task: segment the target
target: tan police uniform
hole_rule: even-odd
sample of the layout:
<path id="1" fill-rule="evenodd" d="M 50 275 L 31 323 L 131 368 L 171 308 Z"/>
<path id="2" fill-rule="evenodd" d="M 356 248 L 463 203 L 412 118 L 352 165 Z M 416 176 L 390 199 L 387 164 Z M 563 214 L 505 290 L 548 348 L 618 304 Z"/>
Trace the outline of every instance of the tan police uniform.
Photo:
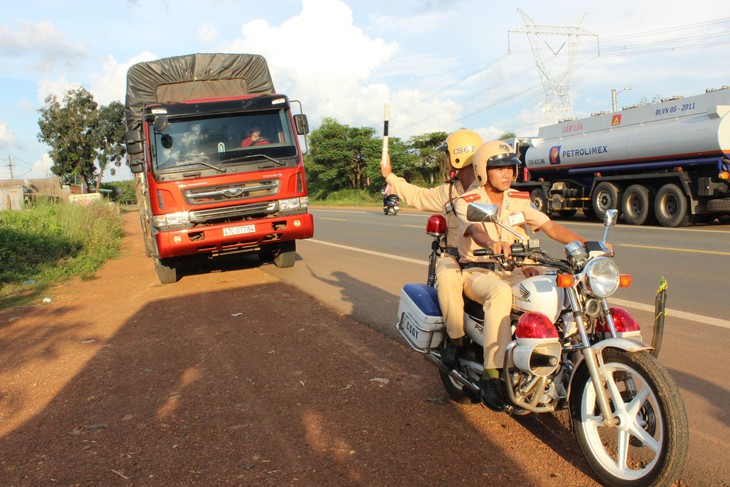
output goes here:
<path id="1" fill-rule="evenodd" d="M 391 173 L 386 178 L 386 182 L 391 185 L 392 190 L 407 204 L 421 210 L 444 214 L 447 224 L 447 235 L 445 241 L 447 252 L 443 253 L 437 262 L 436 271 L 436 285 L 439 301 L 449 337 L 453 339 L 464 337 L 464 324 L 463 320 L 464 308 L 462 293 L 463 285 L 461 268 L 458 262 L 458 252 L 457 243 L 460 239 L 458 231 L 459 228 L 452 201 L 456 201 L 465 191 L 458 180 L 451 182 L 446 182 L 434 188 L 422 188 L 407 182 L 403 179 Z M 476 181 L 466 191 L 470 191 L 479 187 Z"/>
<path id="2" fill-rule="evenodd" d="M 526 278 L 520 268 L 513 271 L 507 271 L 499 267 L 490 256 L 474 256 L 474 250 L 480 248 L 466 233 L 467 228 L 474 223 L 465 219 L 469 202 L 491 203 L 483 186 L 476 189 L 468 192 L 455 202 L 459 233 L 462 237 L 459 241 L 464 286 L 463 291 L 468 298 L 483 304 L 485 318 L 484 325 L 484 366 L 488 369 L 499 369 L 503 367 L 505 348 L 511 340 L 511 327 L 510 318 L 512 302 L 511 286 Z M 503 202 L 498 214 L 500 222 L 526 238 L 525 224 L 534 231 L 550 220 L 548 216 L 538 210 L 531 204 L 528 193 L 509 190 L 504 193 Z M 486 230 L 491 240 L 512 244 L 519 238 L 494 223 L 485 223 Z"/>

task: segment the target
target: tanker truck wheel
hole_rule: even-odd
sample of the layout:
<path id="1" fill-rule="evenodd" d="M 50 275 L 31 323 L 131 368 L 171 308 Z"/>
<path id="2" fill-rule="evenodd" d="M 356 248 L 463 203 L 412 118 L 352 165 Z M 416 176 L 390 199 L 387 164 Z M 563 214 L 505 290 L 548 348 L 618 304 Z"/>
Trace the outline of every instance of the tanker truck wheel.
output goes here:
<path id="1" fill-rule="evenodd" d="M 628 187 L 623 194 L 621 205 L 621 212 L 626 222 L 632 225 L 640 225 L 652 223 L 653 213 L 653 206 L 651 198 L 651 194 L 648 188 L 639 184 L 635 184 Z"/>
<path id="2" fill-rule="evenodd" d="M 619 209 L 620 197 L 620 192 L 619 187 L 612 183 L 608 182 L 600 182 L 595 188 L 592 195 L 592 206 L 595 217 L 601 220 L 603 219 L 607 210 L 612 209 Z"/>
<path id="3" fill-rule="evenodd" d="M 530 195 L 530 199 L 534 206 L 540 211 L 544 213 L 549 215 L 548 206 L 548 201 L 545 192 L 542 188 L 536 188 L 531 191 Z"/>
<path id="4" fill-rule="evenodd" d="M 658 223 L 663 226 L 668 227 L 680 227 L 685 226 L 689 223 L 688 206 L 687 199 L 682 190 L 676 184 L 666 184 L 659 189 L 656 196 L 654 204 L 654 209 Z"/>

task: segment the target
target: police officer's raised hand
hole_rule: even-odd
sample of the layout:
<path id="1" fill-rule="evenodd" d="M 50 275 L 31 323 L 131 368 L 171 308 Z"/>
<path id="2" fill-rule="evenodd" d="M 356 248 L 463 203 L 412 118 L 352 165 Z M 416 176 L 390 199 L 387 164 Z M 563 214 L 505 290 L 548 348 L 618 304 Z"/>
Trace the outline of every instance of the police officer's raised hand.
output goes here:
<path id="1" fill-rule="evenodd" d="M 382 155 L 380 166 L 383 177 L 386 177 L 392 173 L 392 168 L 390 162 L 390 156 L 387 152 Z"/>

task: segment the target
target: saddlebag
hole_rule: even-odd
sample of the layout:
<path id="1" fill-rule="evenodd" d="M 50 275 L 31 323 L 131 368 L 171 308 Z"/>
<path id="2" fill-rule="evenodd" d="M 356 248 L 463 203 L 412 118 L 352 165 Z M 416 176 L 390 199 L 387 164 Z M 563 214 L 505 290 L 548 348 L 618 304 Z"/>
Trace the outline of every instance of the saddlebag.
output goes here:
<path id="1" fill-rule="evenodd" d="M 436 289 L 425 284 L 414 283 L 405 285 L 401 291 L 397 327 L 412 348 L 423 353 L 429 349 L 438 347 L 444 338 L 445 328 L 441 310 L 439 304 Z"/>

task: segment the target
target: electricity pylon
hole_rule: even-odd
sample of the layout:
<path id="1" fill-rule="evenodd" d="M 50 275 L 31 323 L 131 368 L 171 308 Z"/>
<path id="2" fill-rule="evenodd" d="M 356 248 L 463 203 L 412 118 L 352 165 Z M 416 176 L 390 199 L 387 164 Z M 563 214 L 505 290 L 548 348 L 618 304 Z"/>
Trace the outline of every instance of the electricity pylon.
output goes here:
<path id="1" fill-rule="evenodd" d="M 522 10 L 518 9 L 525 22 L 525 28 L 513 30 L 508 32 L 523 33 L 527 34 L 535 61 L 540 74 L 545 95 L 544 113 L 546 124 L 552 124 L 562 120 L 573 118 L 571 94 L 572 80 L 581 36 L 598 36 L 580 27 L 584 15 L 579 18 L 574 26 L 550 26 L 538 25 Z M 547 42 L 546 37 L 560 37 L 557 48 Z"/>

